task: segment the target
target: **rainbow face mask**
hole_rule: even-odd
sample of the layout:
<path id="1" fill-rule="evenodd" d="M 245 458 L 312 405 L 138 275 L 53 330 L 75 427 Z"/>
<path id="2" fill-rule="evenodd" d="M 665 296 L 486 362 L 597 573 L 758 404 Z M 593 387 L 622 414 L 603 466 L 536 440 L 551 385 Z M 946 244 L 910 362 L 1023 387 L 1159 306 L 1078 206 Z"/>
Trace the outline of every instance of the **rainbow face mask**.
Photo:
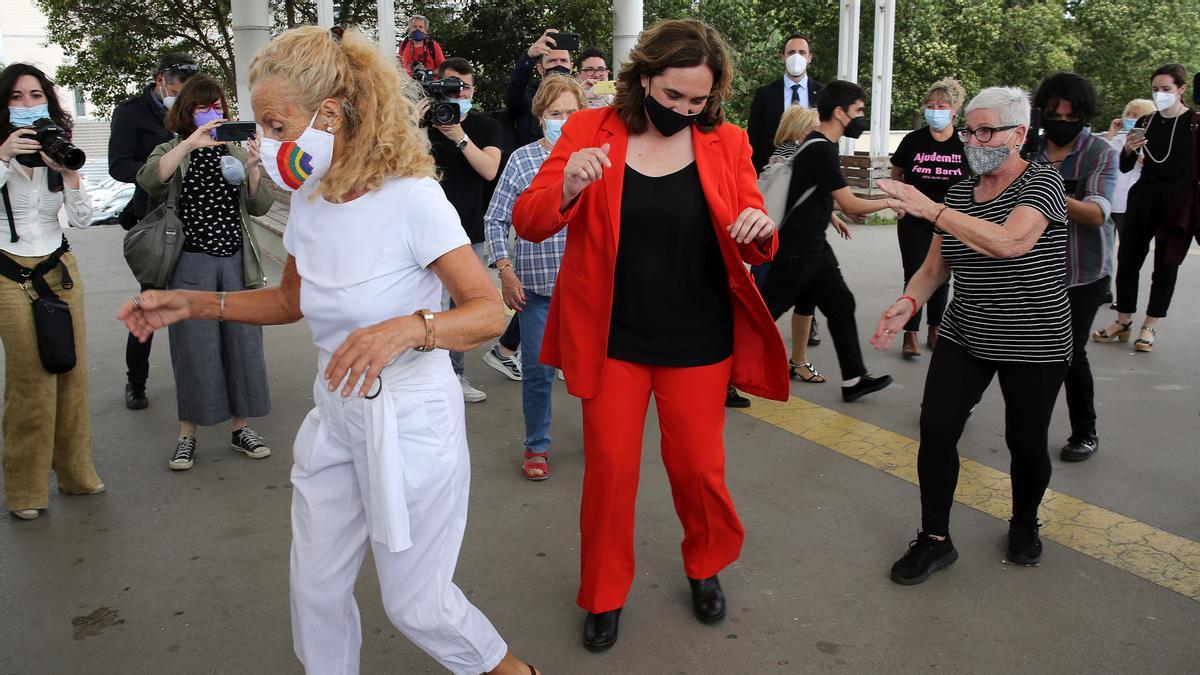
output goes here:
<path id="1" fill-rule="evenodd" d="M 261 153 L 264 168 L 273 181 L 281 188 L 288 191 L 296 191 L 306 183 L 315 183 L 329 170 L 333 156 L 334 136 L 330 133 L 316 129 L 311 126 L 317 116 L 315 112 L 304 132 L 294 141 L 281 141 L 263 136 L 261 140 Z"/>

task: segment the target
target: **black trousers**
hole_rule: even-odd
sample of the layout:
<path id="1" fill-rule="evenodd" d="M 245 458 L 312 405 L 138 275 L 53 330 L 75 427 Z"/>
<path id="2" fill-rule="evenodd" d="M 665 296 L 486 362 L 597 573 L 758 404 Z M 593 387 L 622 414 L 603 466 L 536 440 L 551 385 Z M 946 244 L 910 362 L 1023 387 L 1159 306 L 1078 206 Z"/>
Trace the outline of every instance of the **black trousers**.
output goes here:
<path id="1" fill-rule="evenodd" d="M 127 376 L 128 383 L 137 387 L 144 387 L 148 379 L 149 371 L 149 361 L 152 347 L 153 333 L 142 343 L 131 333 L 127 336 L 126 354 Z M 152 286 L 142 284 L 139 291 L 152 290 Z"/>
<path id="2" fill-rule="evenodd" d="M 1047 435 L 1054 404 L 1067 369 L 1067 363 L 1037 364 L 994 362 L 977 359 L 956 343 L 942 337 L 937 343 L 930 364 L 922 403 L 918 465 L 922 513 L 922 530 L 933 535 L 949 535 L 949 517 L 954 498 L 960 466 L 957 446 L 971 409 L 980 399 L 994 375 L 998 375 L 1005 406 L 1005 438 L 1011 457 L 1010 471 L 1013 494 L 1013 519 L 1026 522 L 1034 522 L 1051 474 Z"/>
<path id="3" fill-rule="evenodd" d="M 1110 301 L 1110 277 L 1106 276 L 1089 284 L 1068 288 L 1067 292 L 1070 305 L 1073 346 L 1072 361 L 1067 371 L 1064 386 L 1069 413 L 1072 437 L 1094 434 L 1096 430 L 1096 415 L 1094 405 L 1094 384 L 1086 349 L 1090 336 L 1091 329 L 1100 306 Z"/>
<path id="4" fill-rule="evenodd" d="M 515 351 L 520 347 L 521 341 L 518 314 L 514 314 L 511 318 L 509 323 L 505 331 L 499 339 L 499 344 L 510 351 Z"/>
<path id="5" fill-rule="evenodd" d="M 828 243 L 824 242 L 821 251 L 816 256 L 794 256 L 781 251 L 767 272 L 763 297 L 773 318 L 777 319 L 794 306 L 798 298 L 803 298 L 804 291 L 809 291 L 816 306 L 826 316 L 826 328 L 833 341 L 843 379 L 848 380 L 866 374 L 855 318 L 855 298 L 845 283 L 835 255 Z"/>
<path id="6" fill-rule="evenodd" d="M 933 237 L 933 226 L 926 220 L 905 217 L 899 220 L 897 227 L 897 236 L 902 259 L 905 287 L 920 268 L 927 256 Z M 947 303 L 949 292 L 949 282 L 939 287 L 932 295 L 924 308 L 918 310 L 905 325 L 905 331 L 919 331 L 923 310 L 928 309 L 928 326 L 940 326 Z"/>
<path id="7" fill-rule="evenodd" d="M 1139 181 L 1130 195 L 1117 253 L 1116 308 L 1119 313 L 1136 313 L 1140 273 L 1151 243 L 1163 225 L 1170 210 L 1186 186 L 1186 181 L 1165 183 L 1146 178 Z M 1165 247 L 1158 246 L 1155 251 L 1150 294 L 1146 311 L 1147 317 L 1166 318 L 1176 283 L 1178 267 L 1165 261 Z"/>

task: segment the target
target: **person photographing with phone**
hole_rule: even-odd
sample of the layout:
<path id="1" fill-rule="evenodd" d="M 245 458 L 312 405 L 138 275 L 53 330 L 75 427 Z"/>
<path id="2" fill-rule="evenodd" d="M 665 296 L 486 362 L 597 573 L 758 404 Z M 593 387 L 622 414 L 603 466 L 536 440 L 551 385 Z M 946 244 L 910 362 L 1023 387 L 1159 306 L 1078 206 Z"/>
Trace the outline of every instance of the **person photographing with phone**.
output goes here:
<path id="1" fill-rule="evenodd" d="M 572 75 L 573 65 L 571 53 L 565 45 L 570 43 L 570 36 L 574 37 L 573 44 L 578 48 L 578 34 L 565 34 L 554 28 L 548 28 L 520 55 L 508 81 L 505 95 L 506 113 L 515 130 L 514 148 L 522 147 L 542 137 L 541 124 L 532 113 L 532 103 L 537 87 L 532 82 L 535 72 L 541 79 L 551 74 Z M 560 45 L 557 40 L 564 39 L 564 45 Z"/>
<path id="2" fill-rule="evenodd" d="M 165 124 L 178 137 L 155 148 L 138 174 L 138 184 L 149 193 L 151 204 L 174 198 L 186 242 L 166 288 L 230 293 L 266 285 L 258 247 L 250 228 L 250 216 L 266 215 L 273 202 L 261 164 L 258 141 L 251 137 L 246 151 L 236 144 L 219 140 L 228 107 L 224 91 L 215 79 L 201 74 L 188 80 L 166 117 Z M 263 439 L 247 425 L 247 418 L 267 416 L 270 405 L 261 327 L 209 321 L 186 321 L 170 326 L 169 333 L 180 429 L 168 466 L 174 471 L 192 468 L 197 448 L 197 426 L 213 426 L 232 419 L 230 447 L 252 459 L 266 458 L 272 452 Z"/>

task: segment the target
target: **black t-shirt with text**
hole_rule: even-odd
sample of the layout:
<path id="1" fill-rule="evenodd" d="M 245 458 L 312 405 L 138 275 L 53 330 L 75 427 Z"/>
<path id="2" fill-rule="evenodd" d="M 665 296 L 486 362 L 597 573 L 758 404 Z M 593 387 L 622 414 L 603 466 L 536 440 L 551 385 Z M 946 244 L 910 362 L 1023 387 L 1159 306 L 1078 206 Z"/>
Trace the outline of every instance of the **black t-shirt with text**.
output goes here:
<path id="1" fill-rule="evenodd" d="M 949 187 L 970 176 L 969 167 L 965 157 L 964 145 L 955 132 L 945 141 L 935 140 L 929 126 L 912 132 L 904 137 L 891 158 L 891 164 L 904 170 L 904 181 L 915 187 L 923 194 L 935 202 L 942 202 Z"/>
<path id="2" fill-rule="evenodd" d="M 459 214 L 463 227 L 473 244 L 485 241 L 483 219 L 487 204 L 483 201 L 487 182 L 468 162 L 463 152 L 440 131 L 432 127 L 427 129 L 432 147 L 432 153 L 439 172 L 441 185 L 448 199 Z M 495 120 L 471 111 L 462 122 L 462 128 L 475 146 L 485 149 L 489 147 L 501 148 L 501 128 Z"/>

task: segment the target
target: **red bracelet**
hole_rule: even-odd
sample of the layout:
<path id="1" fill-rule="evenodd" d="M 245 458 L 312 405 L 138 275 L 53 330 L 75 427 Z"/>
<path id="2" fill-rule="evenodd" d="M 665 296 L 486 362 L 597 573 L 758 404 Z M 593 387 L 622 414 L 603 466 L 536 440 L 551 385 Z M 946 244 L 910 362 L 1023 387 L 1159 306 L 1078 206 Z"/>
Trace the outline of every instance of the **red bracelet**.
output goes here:
<path id="1" fill-rule="evenodd" d="M 903 295 L 896 299 L 898 300 L 907 300 L 911 303 L 912 307 L 912 314 L 915 316 L 918 310 L 918 305 L 916 300 L 911 296 L 907 295 Z"/>

